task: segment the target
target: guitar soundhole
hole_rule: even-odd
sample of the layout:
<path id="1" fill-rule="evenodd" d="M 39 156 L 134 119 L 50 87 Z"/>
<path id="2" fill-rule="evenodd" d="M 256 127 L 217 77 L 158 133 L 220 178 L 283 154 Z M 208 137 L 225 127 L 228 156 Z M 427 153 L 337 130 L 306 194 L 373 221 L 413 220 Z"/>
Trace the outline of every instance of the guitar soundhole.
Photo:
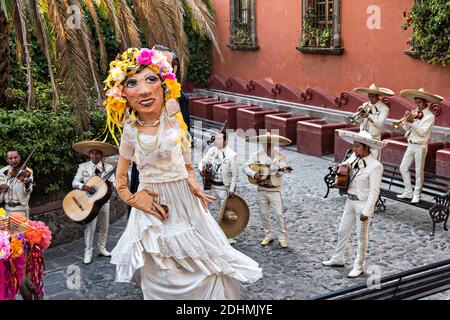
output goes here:
<path id="1" fill-rule="evenodd" d="M 84 208 L 78 200 L 74 197 L 72 197 L 72 198 L 76 204 L 79 208 L 80 210 L 84 211 Z"/>

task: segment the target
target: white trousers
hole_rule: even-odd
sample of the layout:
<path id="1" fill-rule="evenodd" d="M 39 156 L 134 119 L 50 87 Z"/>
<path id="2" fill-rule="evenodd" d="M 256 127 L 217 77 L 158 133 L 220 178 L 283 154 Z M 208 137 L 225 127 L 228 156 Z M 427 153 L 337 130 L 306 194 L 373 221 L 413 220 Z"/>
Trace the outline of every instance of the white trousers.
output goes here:
<path id="1" fill-rule="evenodd" d="M 97 222 L 98 221 L 99 228 L 99 232 L 98 245 L 99 249 L 106 249 L 106 244 L 109 225 L 109 218 L 110 204 L 108 201 L 100 210 L 100 211 L 96 218 L 86 225 L 85 232 L 85 241 L 86 251 L 92 253 L 94 236 L 96 230 Z"/>
<path id="2" fill-rule="evenodd" d="M 212 185 L 211 187 L 210 194 L 218 198 L 218 200 L 214 201 L 212 204 L 217 216 L 217 218 L 220 213 L 220 210 L 228 196 L 228 191 L 227 187 L 223 186 L 216 186 Z"/>
<path id="3" fill-rule="evenodd" d="M 420 196 L 422 190 L 424 179 L 424 170 L 426 157 L 428 146 L 427 144 L 423 145 L 409 143 L 400 166 L 400 169 L 404 183 L 406 193 L 407 192 L 413 192 L 412 187 L 410 173 L 409 174 L 409 168 L 414 160 L 415 162 L 415 173 L 416 179 L 415 184 L 414 195 Z"/>
<path id="4" fill-rule="evenodd" d="M 260 216 L 264 230 L 266 238 L 270 239 L 274 239 L 274 234 L 272 226 L 271 217 L 271 209 L 275 212 L 278 226 L 279 230 L 279 240 L 287 240 L 287 235 L 285 221 L 285 217 L 283 213 L 282 203 L 282 199 L 280 191 L 264 191 L 260 190 L 258 193 L 259 206 L 260 212 Z"/>
<path id="5" fill-rule="evenodd" d="M 364 268 L 365 264 L 365 259 L 367 254 L 368 244 L 368 236 L 369 226 L 371 218 L 370 218 L 365 221 L 360 221 L 360 216 L 363 210 L 366 201 L 355 201 L 347 199 L 345 205 L 343 216 L 342 216 L 338 232 L 338 241 L 337 246 L 332 258 L 334 260 L 345 262 L 345 255 L 349 240 L 353 232 L 354 227 L 356 223 L 356 232 L 358 236 L 358 246 L 356 258 L 354 262 L 354 267 Z"/>

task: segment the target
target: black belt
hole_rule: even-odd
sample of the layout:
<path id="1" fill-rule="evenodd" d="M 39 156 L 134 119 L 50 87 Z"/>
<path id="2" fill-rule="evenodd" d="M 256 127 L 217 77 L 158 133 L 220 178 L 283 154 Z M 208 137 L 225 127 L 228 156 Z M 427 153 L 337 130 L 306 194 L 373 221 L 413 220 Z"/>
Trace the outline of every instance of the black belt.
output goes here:
<path id="1" fill-rule="evenodd" d="M 5 204 L 9 205 L 7 206 L 10 207 L 15 207 L 23 205 L 20 203 L 9 202 Z"/>
<path id="2" fill-rule="evenodd" d="M 220 186 L 224 186 L 224 184 L 225 183 L 221 182 L 212 181 L 212 185 Z"/>
<path id="3" fill-rule="evenodd" d="M 359 201 L 359 199 L 356 195 L 348 194 L 348 199 L 354 201 Z"/>

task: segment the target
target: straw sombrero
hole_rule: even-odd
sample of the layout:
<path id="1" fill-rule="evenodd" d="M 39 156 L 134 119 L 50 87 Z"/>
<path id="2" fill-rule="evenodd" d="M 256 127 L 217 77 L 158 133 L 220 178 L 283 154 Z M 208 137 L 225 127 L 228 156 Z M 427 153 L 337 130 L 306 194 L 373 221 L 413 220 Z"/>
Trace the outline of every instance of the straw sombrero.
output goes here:
<path id="1" fill-rule="evenodd" d="M 387 88 L 378 87 L 376 84 L 372 84 L 368 87 L 359 87 L 354 89 L 355 92 L 362 94 L 367 94 L 371 93 L 380 95 L 389 96 L 393 96 L 395 93 L 391 90 Z"/>
<path id="2" fill-rule="evenodd" d="M 367 145 L 372 149 L 376 149 L 379 150 L 383 148 L 387 145 L 387 142 L 382 141 L 374 139 L 372 137 L 370 133 L 366 131 L 361 131 L 357 133 L 356 132 L 346 131 L 339 131 L 339 136 L 344 140 L 352 144 L 355 142 L 358 142 Z"/>
<path id="3" fill-rule="evenodd" d="M 232 238 L 236 237 L 244 230 L 248 223 L 250 214 L 249 209 L 245 201 L 240 197 L 236 195 L 227 198 L 221 208 L 219 216 L 219 225 L 227 237 L 228 238 Z"/>
<path id="4" fill-rule="evenodd" d="M 421 98 L 426 100 L 432 103 L 440 102 L 440 101 L 444 100 L 444 98 L 438 95 L 432 94 L 428 92 L 427 92 L 422 88 L 421 88 L 417 90 L 413 89 L 407 89 L 403 90 L 400 92 L 401 96 L 406 98 L 410 100 L 414 100 L 414 98 Z"/>
<path id="5" fill-rule="evenodd" d="M 108 143 L 97 141 L 82 141 L 72 145 L 73 150 L 74 150 L 79 153 L 84 155 L 89 156 L 90 151 L 95 150 L 101 151 L 103 155 L 103 157 L 108 157 L 113 155 L 118 154 L 118 152 L 117 148 L 112 145 Z"/>
<path id="6" fill-rule="evenodd" d="M 272 144 L 284 145 L 288 145 L 292 143 L 292 141 L 286 137 L 274 134 L 269 133 L 268 131 L 266 134 L 250 137 L 249 137 L 247 141 L 252 143 L 256 143 L 267 144 L 269 140 Z"/>

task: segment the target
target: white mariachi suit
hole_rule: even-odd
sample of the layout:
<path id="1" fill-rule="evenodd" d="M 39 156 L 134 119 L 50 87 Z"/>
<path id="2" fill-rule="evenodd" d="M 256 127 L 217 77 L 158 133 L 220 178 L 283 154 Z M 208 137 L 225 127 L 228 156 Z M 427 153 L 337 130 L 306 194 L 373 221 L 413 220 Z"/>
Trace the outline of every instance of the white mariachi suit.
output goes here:
<path id="1" fill-rule="evenodd" d="M 0 193 L 0 203 L 4 202 L 5 209 L 8 215 L 12 212 L 16 212 L 28 218 L 29 218 L 29 202 L 33 186 L 32 182 L 29 185 L 27 190 L 25 184 L 21 181 L 12 177 L 12 166 L 6 166 L 0 170 L 0 175 L 2 175 L 2 182 L 1 184 L 6 183 L 9 187 L 8 191 Z M 28 170 L 32 173 L 29 179 L 33 181 L 33 171 L 27 167 Z"/>
<path id="2" fill-rule="evenodd" d="M 228 196 L 228 192 L 235 192 L 239 172 L 237 160 L 237 153 L 228 147 L 221 149 L 215 146 L 211 146 L 208 150 L 204 157 L 199 163 L 198 167 L 199 171 L 204 171 L 207 163 L 212 164 L 213 179 L 211 187 L 211 194 L 219 199 L 219 201 L 214 201 L 213 204 L 215 211 L 219 214 L 220 210 Z"/>
<path id="3" fill-rule="evenodd" d="M 282 178 L 283 172 L 278 172 L 270 176 L 270 182 L 266 184 L 258 184 L 257 188 L 259 204 L 260 215 L 265 234 L 266 239 L 274 239 L 274 234 L 271 221 L 271 208 L 275 212 L 280 233 L 279 240 L 287 241 L 287 234 L 282 204 L 281 189 Z M 250 158 L 245 164 L 242 170 L 249 177 L 254 178 L 256 172 L 248 167 L 252 164 L 265 164 L 270 166 L 270 170 L 277 170 L 286 167 L 285 156 L 283 153 L 275 150 L 272 153 L 272 158 L 267 155 L 265 151 L 261 150 L 252 154 Z"/>
<path id="4" fill-rule="evenodd" d="M 404 183 L 406 192 L 411 193 L 412 191 L 411 176 L 410 178 L 409 168 L 413 161 L 415 161 L 415 165 L 416 181 L 413 195 L 420 196 L 422 190 L 424 178 L 424 171 L 426 156 L 428 148 L 428 142 L 431 136 L 432 128 L 435 121 L 435 117 L 428 107 L 422 110 L 423 115 L 422 119 L 416 119 L 411 123 L 407 123 L 403 126 L 406 131 L 405 136 L 408 142 L 408 146 L 400 166 L 400 169 Z"/>
<path id="5" fill-rule="evenodd" d="M 98 218 L 99 226 L 99 235 L 98 246 L 100 250 L 105 250 L 109 225 L 109 216 L 110 206 L 109 201 L 103 205 L 96 218 L 86 225 L 85 234 L 85 240 L 86 252 L 92 255 L 93 249 L 93 244 L 94 236 Z M 96 166 L 92 161 L 88 161 L 79 165 L 76 175 L 72 183 L 73 188 L 82 189 L 82 187 L 92 176 L 97 175 L 95 171 L 97 168 L 101 177 L 113 169 L 113 166 L 102 161 L 100 161 Z M 109 179 L 110 182 L 115 183 L 114 174 Z"/>
<path id="6" fill-rule="evenodd" d="M 367 105 L 371 105 L 370 110 L 370 115 L 366 118 L 359 117 L 355 120 L 362 123 L 360 125 L 360 130 L 368 131 L 372 135 L 372 139 L 381 140 L 381 134 L 384 129 L 384 124 L 388 116 L 389 112 L 389 107 L 380 100 L 378 102 L 372 105 L 370 101 L 364 103 L 361 107 L 366 107 Z M 373 149 L 371 151 L 375 158 L 379 160 L 381 159 L 381 154 L 380 150 Z"/>
<path id="7" fill-rule="evenodd" d="M 356 223 L 358 239 L 358 246 L 356 258 L 352 267 L 364 270 L 366 257 L 368 246 L 368 234 L 370 222 L 374 212 L 374 208 L 379 196 L 380 191 L 383 168 L 382 164 L 371 154 L 364 158 L 358 160 L 354 153 L 343 163 L 351 165 L 350 176 L 351 180 L 348 191 L 348 197 L 346 201 L 343 216 L 342 216 L 338 232 L 338 243 L 332 259 L 343 264 L 345 261 L 345 252 L 354 227 Z M 363 214 L 369 218 L 365 221 L 360 221 L 360 215 Z"/>

